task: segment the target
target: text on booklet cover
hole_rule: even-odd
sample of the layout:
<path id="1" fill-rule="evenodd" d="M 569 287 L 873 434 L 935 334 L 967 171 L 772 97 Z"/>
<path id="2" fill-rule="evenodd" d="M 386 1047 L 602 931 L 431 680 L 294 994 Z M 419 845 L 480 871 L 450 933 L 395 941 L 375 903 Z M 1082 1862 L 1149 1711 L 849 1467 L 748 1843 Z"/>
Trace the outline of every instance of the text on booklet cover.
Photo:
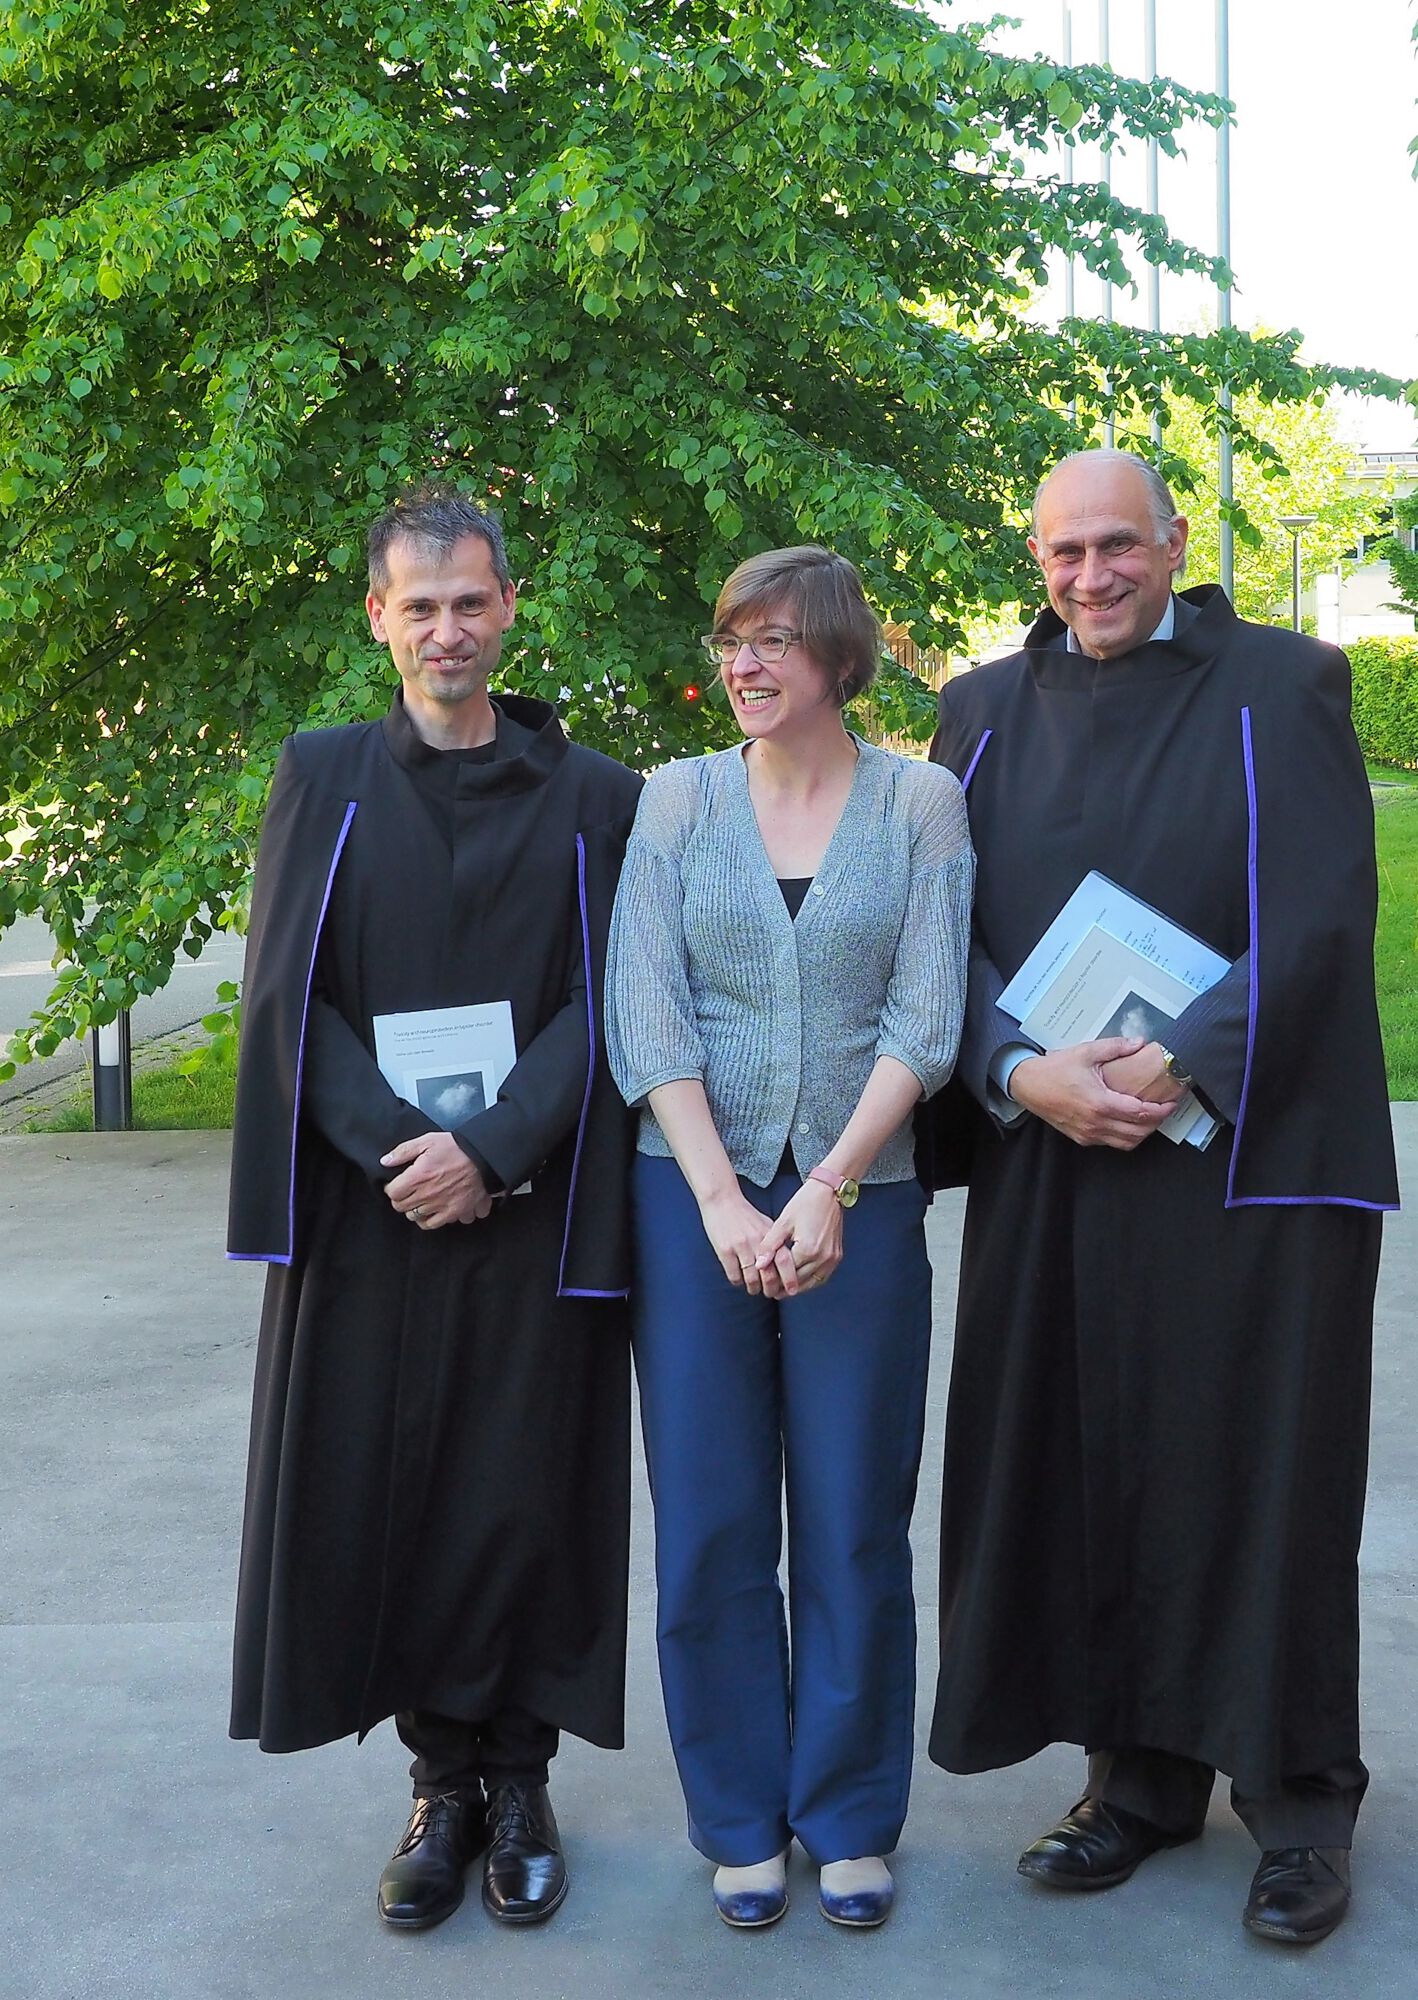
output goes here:
<path id="1" fill-rule="evenodd" d="M 373 1021 L 377 1065 L 397 1095 L 426 1112 L 434 1125 L 449 1131 L 491 1106 L 517 1059 L 510 1002 L 498 1001 L 474 1006 L 430 1009 L 376 1016 Z"/>

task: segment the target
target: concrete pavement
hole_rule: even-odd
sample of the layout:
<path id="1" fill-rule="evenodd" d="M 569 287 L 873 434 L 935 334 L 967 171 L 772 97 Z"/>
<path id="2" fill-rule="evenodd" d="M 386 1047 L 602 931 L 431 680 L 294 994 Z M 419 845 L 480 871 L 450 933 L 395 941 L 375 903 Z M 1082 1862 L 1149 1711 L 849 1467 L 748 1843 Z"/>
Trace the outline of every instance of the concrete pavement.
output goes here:
<path id="1" fill-rule="evenodd" d="M 795 1858 L 791 1913 L 771 1933 L 731 1934 L 710 1913 L 707 1866 L 688 1847 L 655 1681 L 648 1511 L 640 1474 L 633 1564 L 628 1750 L 616 1756 L 567 1743 L 554 1786 L 574 1883 L 565 1909 L 544 1929 L 502 1934 L 485 1919 L 475 1898 L 432 1934 L 388 1934 L 374 1917 L 374 1884 L 406 1812 L 405 1754 L 387 1725 L 366 1742 L 273 1759 L 225 1737 L 229 1627 L 260 1270 L 220 1260 L 227 1141 L 221 1134 L 0 1138 L 0 1512 L 6 1555 L 0 1575 L 0 1772 L 6 1809 L 0 1819 L 0 1994 L 7 2000 L 436 2000 L 492 1991 L 503 2000 L 855 2000 L 1080 1995 L 1099 2000 L 1253 2000 L 1338 1993 L 1348 2000 L 1412 2000 L 1418 1989 L 1418 1676 L 1418 1362 L 1411 1333 L 1418 1296 L 1418 1218 L 1390 1221 L 1378 1329 L 1372 1486 L 1364 1565 L 1366 1753 L 1375 1775 L 1356 1850 L 1357 1909 L 1347 1926 L 1313 1953 L 1283 1952 L 1246 1937 L 1237 1923 L 1255 1852 L 1217 1793 L 1206 1840 L 1152 1861 L 1128 1886 L 1098 1898 L 1055 1898 L 1018 1880 L 1016 1852 L 1076 1795 L 1077 1756 L 1057 1749 L 1013 1770 L 966 1780 L 944 1776 L 919 1755 L 913 1806 L 897 1868 L 902 1900 L 882 1933 L 836 1932 L 816 1914 L 809 1871 Z M 937 1347 L 917 1530 L 923 1726 L 934 1668 L 935 1527 L 959 1200 L 947 1198 L 930 1224 L 938 1275 Z M 1405 1182 L 1418 1189 L 1418 1104 L 1396 1108 Z"/>

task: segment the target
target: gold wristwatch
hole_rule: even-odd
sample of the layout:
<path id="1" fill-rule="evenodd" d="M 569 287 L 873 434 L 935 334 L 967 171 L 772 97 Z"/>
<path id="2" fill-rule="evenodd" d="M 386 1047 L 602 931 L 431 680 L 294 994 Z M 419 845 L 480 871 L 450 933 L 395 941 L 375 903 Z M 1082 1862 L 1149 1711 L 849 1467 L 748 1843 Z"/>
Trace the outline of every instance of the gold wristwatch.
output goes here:
<path id="1" fill-rule="evenodd" d="M 850 1177 L 839 1175 L 820 1165 L 813 1168 L 806 1177 L 830 1188 L 843 1210 L 856 1204 L 860 1191 L 858 1182 Z"/>
<path id="2" fill-rule="evenodd" d="M 1184 1089 L 1190 1089 L 1194 1083 L 1194 1078 L 1187 1072 L 1173 1053 L 1159 1042 L 1158 1046 L 1164 1058 L 1164 1073 Z"/>

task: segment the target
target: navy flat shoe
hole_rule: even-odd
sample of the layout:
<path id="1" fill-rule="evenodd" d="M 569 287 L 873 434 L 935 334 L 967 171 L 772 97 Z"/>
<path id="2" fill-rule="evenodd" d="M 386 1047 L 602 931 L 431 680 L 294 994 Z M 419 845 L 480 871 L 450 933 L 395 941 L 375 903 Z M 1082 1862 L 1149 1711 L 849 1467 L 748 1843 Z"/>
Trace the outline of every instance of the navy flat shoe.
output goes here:
<path id="1" fill-rule="evenodd" d="M 735 1928 L 753 1928 L 769 1926 L 782 1918 L 788 1907 L 786 1887 L 775 1890 L 747 1890 L 724 1893 L 714 1890 L 715 1909 L 724 1922 Z"/>
<path id="2" fill-rule="evenodd" d="M 845 1927 L 866 1928 L 879 1926 L 885 1922 L 894 1904 L 895 1886 L 883 1862 L 884 1884 L 876 1887 L 858 1887 L 842 1892 L 832 1889 L 824 1880 L 820 1882 L 819 1907 L 828 1921 Z"/>
<path id="3" fill-rule="evenodd" d="M 734 1928 L 761 1928 L 777 1922 L 788 1910 L 785 1855 L 765 1863 L 742 1868 L 723 1865 L 716 1872 L 713 1889 L 714 1905 L 717 1913 L 724 1922 Z"/>

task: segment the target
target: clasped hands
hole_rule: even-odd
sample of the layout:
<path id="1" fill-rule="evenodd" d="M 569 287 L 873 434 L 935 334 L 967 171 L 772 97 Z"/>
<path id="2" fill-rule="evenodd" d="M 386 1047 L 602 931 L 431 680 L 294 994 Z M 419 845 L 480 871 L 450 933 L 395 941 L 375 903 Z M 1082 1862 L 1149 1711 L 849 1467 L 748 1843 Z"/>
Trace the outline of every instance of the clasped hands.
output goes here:
<path id="1" fill-rule="evenodd" d="M 1166 1055 L 1159 1042 L 1110 1036 L 1020 1061 L 1010 1078 L 1009 1093 L 1012 1099 L 1081 1146 L 1101 1145 L 1130 1152 L 1165 1121 L 1184 1089 L 1166 1070 Z"/>
<path id="2" fill-rule="evenodd" d="M 840 1263 L 843 1252 L 843 1213 L 831 1187 L 809 1179 L 797 1190 L 775 1221 L 759 1212 L 736 1185 L 699 1203 L 705 1232 L 730 1282 L 752 1294 L 780 1300 L 824 1284 Z"/>
<path id="3" fill-rule="evenodd" d="M 456 1222 L 468 1224 L 487 1217 L 494 1205 L 478 1168 L 447 1131 L 435 1131 L 401 1143 L 381 1158 L 381 1166 L 403 1168 L 386 1186 L 384 1191 L 393 1208 L 426 1232 Z"/>

